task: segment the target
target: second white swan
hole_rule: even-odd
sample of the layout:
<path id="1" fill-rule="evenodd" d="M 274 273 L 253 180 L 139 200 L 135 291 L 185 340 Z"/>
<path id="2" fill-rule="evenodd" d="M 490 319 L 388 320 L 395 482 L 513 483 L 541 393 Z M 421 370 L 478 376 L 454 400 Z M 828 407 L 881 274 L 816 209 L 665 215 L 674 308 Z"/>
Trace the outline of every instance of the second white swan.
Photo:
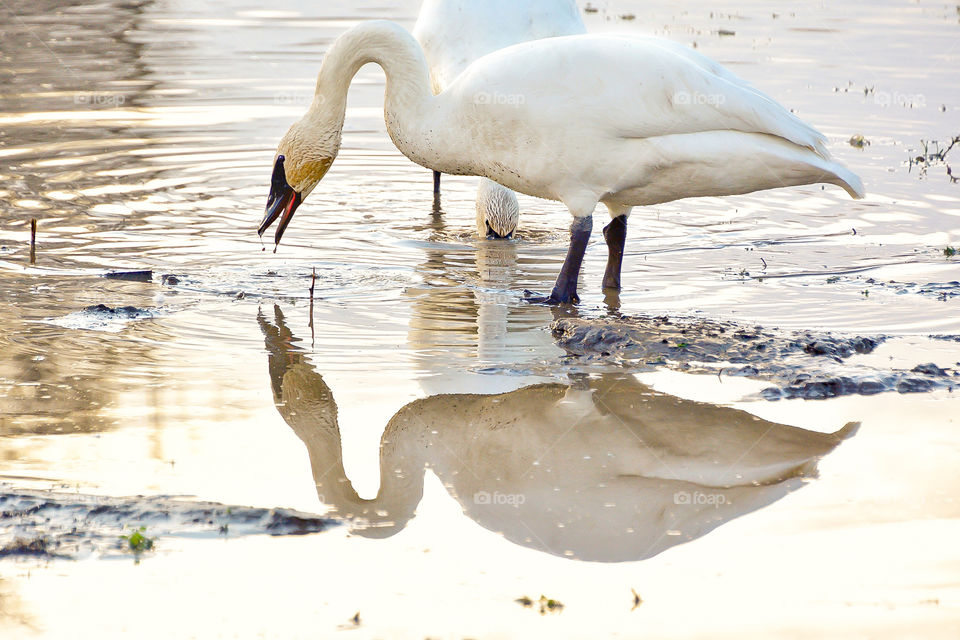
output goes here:
<path id="1" fill-rule="evenodd" d="M 435 94 L 441 93 L 473 61 L 496 50 L 529 40 L 586 33 L 575 0 L 424 0 L 412 33 L 422 47 L 429 66 L 432 88 Z M 519 206 L 514 192 L 482 177 L 476 198 L 477 230 L 480 237 L 509 238 L 519 223 Z M 440 173 L 434 170 L 434 193 L 439 194 Z"/>

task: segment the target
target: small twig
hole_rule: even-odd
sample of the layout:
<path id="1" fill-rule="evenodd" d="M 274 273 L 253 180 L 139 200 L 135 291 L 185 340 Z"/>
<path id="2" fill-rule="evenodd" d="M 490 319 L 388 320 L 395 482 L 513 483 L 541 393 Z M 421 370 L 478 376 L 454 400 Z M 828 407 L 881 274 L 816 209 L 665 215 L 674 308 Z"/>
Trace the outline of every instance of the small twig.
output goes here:
<path id="1" fill-rule="evenodd" d="M 314 293 L 316 277 L 315 266 L 312 272 L 311 284 L 309 290 L 310 295 L 309 318 L 309 326 L 311 330 L 311 348 L 315 347 L 315 335 L 313 311 L 314 309 Z"/>
<path id="2" fill-rule="evenodd" d="M 941 160 L 945 160 L 947 155 L 954 146 L 960 143 L 960 136 L 955 136 L 951 141 L 949 145 L 942 151 L 938 153 Z"/>
<path id="3" fill-rule="evenodd" d="M 920 175 L 925 176 L 928 169 L 941 164 L 945 166 L 947 177 L 954 183 L 960 182 L 960 178 L 953 175 L 952 169 L 947 160 L 948 155 L 955 146 L 960 145 L 960 136 L 954 136 L 946 146 L 942 148 L 938 141 L 931 141 L 935 147 L 934 151 L 930 149 L 930 145 L 927 141 L 921 140 L 923 151 L 922 155 L 910 158 L 909 163 L 909 171 L 915 164 L 919 169 Z"/>
<path id="4" fill-rule="evenodd" d="M 36 243 L 37 221 L 34 217 L 31 221 L 31 228 L 30 251 L 30 264 L 34 265 L 36 261 Z"/>

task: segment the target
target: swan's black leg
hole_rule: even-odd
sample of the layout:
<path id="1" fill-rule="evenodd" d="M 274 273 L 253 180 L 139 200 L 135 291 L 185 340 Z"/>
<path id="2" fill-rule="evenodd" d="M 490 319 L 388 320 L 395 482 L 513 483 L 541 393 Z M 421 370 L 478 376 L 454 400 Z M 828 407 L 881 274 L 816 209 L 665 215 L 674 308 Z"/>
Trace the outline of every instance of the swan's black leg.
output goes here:
<path id="1" fill-rule="evenodd" d="M 437 171 L 433 171 L 433 179 L 434 183 L 433 192 L 435 194 L 440 194 L 440 185 L 441 173 Z"/>
<path id="2" fill-rule="evenodd" d="M 566 257 L 554 287 L 550 296 L 532 296 L 525 298 L 529 302 L 536 303 L 557 304 L 576 303 L 580 301 L 577 291 L 578 279 L 584 255 L 592 229 L 592 216 L 575 218 L 571 226 L 571 239 Z"/>
<path id="3" fill-rule="evenodd" d="M 614 218 L 603 230 L 603 235 L 608 246 L 608 259 L 602 284 L 603 288 L 619 291 L 621 287 L 621 270 L 627 227 L 627 218 L 624 214 Z"/>

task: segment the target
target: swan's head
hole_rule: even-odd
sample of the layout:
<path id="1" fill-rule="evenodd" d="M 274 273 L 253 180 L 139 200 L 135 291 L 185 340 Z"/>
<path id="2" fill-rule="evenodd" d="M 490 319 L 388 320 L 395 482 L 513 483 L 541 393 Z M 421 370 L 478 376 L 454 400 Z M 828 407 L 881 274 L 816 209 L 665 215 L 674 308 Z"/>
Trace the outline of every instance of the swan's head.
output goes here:
<path id="1" fill-rule="evenodd" d="M 306 117 L 291 127 L 278 145 L 265 214 L 258 231 L 261 236 L 279 217 L 279 222 L 275 235 L 275 243 L 279 243 L 284 232 L 297 208 L 319 183 L 328 171 L 338 153 L 342 130 L 338 126 L 327 131 L 312 118 Z"/>
<path id="2" fill-rule="evenodd" d="M 482 179 L 478 192 L 476 203 L 477 217 L 477 229 L 480 236 L 492 239 L 497 238 L 510 238 L 518 226 L 519 218 L 519 206 L 515 193 L 496 183 L 486 179 Z"/>

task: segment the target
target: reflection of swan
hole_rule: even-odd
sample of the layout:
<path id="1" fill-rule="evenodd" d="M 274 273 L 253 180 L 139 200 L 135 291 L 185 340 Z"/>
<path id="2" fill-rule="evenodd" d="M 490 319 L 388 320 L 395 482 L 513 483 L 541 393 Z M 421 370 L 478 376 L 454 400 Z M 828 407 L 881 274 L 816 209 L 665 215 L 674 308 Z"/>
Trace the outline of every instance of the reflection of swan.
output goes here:
<path id="1" fill-rule="evenodd" d="M 855 198 L 864 196 L 860 178 L 830 158 L 823 135 L 713 61 L 683 47 L 654 38 L 578 35 L 524 42 L 486 55 L 467 67 L 442 94 L 433 95 L 423 51 L 411 35 L 395 23 L 376 21 L 359 24 L 341 35 L 323 58 L 314 99 L 303 118 L 292 126 L 279 143 L 261 235 L 278 217 L 277 243 L 296 209 L 326 174 L 339 151 L 349 85 L 363 64 L 377 62 L 386 74 L 385 119 L 389 136 L 402 153 L 418 164 L 445 173 L 483 176 L 528 195 L 564 202 L 574 219 L 567 256 L 551 295 L 538 301 L 554 303 L 576 302 L 579 271 L 592 228 L 592 213 L 602 201 L 615 219 L 605 230 L 609 253 L 604 288 L 618 288 L 627 217 L 633 206 L 662 203 L 685 197 L 742 194 L 763 189 L 823 182 L 839 185 Z"/>
<path id="2" fill-rule="evenodd" d="M 512 376 L 493 376 L 477 372 L 481 369 L 508 367 L 512 369 L 523 368 L 546 357 L 560 357 L 564 353 L 555 344 L 549 332 L 542 329 L 553 317 L 549 310 L 536 305 L 525 305 L 508 292 L 517 286 L 517 242 L 480 238 L 468 245 L 457 241 L 446 227 L 444 214 L 438 213 L 431 217 L 429 226 L 417 229 L 427 232 L 426 242 L 422 246 L 425 258 L 414 267 L 421 282 L 405 287 L 404 294 L 410 305 L 409 330 L 407 340 L 410 356 L 417 370 L 417 381 L 427 395 L 478 390 L 487 393 L 514 390 L 523 382 Z"/>
<path id="3" fill-rule="evenodd" d="M 424 0 L 413 33 L 421 45 L 430 69 L 430 76 L 433 93 L 440 94 L 473 61 L 491 52 L 522 42 L 543 38 L 586 33 L 575 0 Z M 518 202 L 513 192 L 485 178 L 481 178 L 476 204 L 478 234 L 482 237 L 509 237 L 516 228 L 519 218 Z M 435 192 L 439 192 L 439 172 L 434 172 Z"/>
<path id="4" fill-rule="evenodd" d="M 616 561 L 644 558 L 702 535 L 727 520 L 767 505 L 800 486 L 804 477 L 814 474 L 817 461 L 855 431 L 855 423 L 834 434 L 824 434 L 764 421 L 742 411 L 684 400 L 652 391 L 628 375 L 608 375 L 576 385 L 543 384 L 495 395 L 441 394 L 415 401 L 400 409 L 384 429 L 380 453 L 381 487 L 375 500 L 360 499 L 343 472 L 336 404 L 329 388 L 299 352 L 277 306 L 275 326 L 260 316 L 269 354 L 269 367 L 277 409 L 308 449 L 318 493 L 334 515 L 349 520 L 356 534 L 383 538 L 404 529 L 422 497 L 425 468 L 432 469 L 471 519 L 519 544 L 551 553 L 585 560 Z"/>
<path id="5" fill-rule="evenodd" d="M 513 286 L 517 265 L 517 249 L 515 243 L 491 242 L 482 240 L 478 242 L 476 256 L 476 265 L 480 283 L 483 288 L 474 292 L 477 301 L 478 357 L 482 360 L 494 360 L 503 356 L 504 352 L 508 347 L 510 306 L 504 295 L 496 292 L 509 290 Z M 527 340 L 529 335 L 521 338 Z"/>

